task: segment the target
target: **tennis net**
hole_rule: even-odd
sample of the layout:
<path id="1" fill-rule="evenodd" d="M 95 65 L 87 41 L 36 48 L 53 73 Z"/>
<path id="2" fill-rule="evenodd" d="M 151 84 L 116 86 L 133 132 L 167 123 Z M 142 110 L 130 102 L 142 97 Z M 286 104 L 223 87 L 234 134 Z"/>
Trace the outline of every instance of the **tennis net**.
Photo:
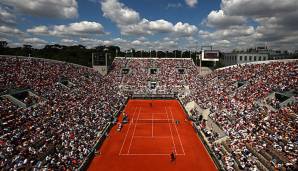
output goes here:
<path id="1" fill-rule="evenodd" d="M 176 122 L 172 119 L 139 119 L 135 120 L 132 120 L 133 123 L 172 123 Z"/>

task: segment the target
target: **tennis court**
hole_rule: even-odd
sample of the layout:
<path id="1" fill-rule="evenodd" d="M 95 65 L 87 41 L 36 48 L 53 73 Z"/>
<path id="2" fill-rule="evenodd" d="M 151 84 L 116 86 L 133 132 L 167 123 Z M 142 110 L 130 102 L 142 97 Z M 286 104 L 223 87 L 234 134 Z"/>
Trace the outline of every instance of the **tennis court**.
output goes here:
<path id="1" fill-rule="evenodd" d="M 119 170 L 177 170 L 185 169 L 190 170 L 216 170 L 215 165 L 194 131 L 189 121 L 187 121 L 183 110 L 178 101 L 174 100 L 130 100 L 125 108 L 125 112 L 128 116 L 129 122 L 124 126 L 120 132 L 116 131 L 115 126 L 111 131 L 110 135 L 105 141 L 100 150 L 100 155 L 95 156 L 88 170 L 110 170 L 114 171 Z M 170 162 L 170 155 L 173 151 L 176 155 L 176 162 Z M 121 115 L 119 119 L 121 122 Z"/>

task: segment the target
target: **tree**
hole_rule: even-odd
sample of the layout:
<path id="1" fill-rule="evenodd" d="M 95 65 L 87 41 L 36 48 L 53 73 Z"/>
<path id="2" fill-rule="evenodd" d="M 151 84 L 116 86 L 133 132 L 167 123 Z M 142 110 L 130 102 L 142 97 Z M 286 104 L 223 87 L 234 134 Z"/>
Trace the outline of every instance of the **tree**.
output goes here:
<path id="1" fill-rule="evenodd" d="M 24 44 L 23 47 L 25 54 L 26 57 L 28 54 L 29 58 L 32 54 L 32 49 L 33 51 L 32 45 L 28 45 Z"/>
<path id="2" fill-rule="evenodd" d="M 30 45 L 24 44 L 23 47 L 24 49 L 31 50 L 32 49 L 32 45 Z"/>
<path id="3" fill-rule="evenodd" d="M 2 48 L 6 48 L 8 43 L 5 41 L 0 41 L 0 46 L 1 50 Z"/>

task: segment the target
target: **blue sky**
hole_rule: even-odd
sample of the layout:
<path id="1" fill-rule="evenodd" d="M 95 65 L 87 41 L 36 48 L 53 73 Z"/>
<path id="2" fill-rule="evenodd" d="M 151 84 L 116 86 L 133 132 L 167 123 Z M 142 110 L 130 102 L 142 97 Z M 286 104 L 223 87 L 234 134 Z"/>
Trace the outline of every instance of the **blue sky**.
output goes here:
<path id="1" fill-rule="evenodd" d="M 275 49 L 287 49 L 294 50 L 298 44 L 298 23 L 297 19 L 298 13 L 298 0 L 292 0 L 221 0 L 109 0 L 0 0 L 0 39 L 8 42 L 10 46 L 20 46 L 24 44 L 30 44 L 40 49 L 47 44 L 59 43 L 65 45 L 71 45 L 82 44 L 89 48 L 101 45 L 117 45 L 124 49 L 134 48 L 139 49 L 158 49 L 162 50 L 181 49 L 195 50 L 203 45 L 212 45 L 217 49 L 228 51 L 235 49 L 243 49 L 256 46 L 267 45 Z"/>

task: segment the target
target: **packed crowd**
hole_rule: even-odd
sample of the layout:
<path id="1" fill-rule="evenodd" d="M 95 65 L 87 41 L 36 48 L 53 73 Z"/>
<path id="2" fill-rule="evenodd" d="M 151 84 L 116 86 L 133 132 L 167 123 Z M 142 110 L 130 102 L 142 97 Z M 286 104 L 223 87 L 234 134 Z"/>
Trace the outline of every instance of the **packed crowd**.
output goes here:
<path id="1" fill-rule="evenodd" d="M 298 128 L 297 103 L 291 104 L 283 108 L 279 108 L 280 102 L 276 99 L 272 99 L 268 104 L 276 108 L 276 111 L 268 109 L 268 106 L 260 104 L 267 103 L 264 98 L 273 92 L 286 92 L 291 90 L 297 92 L 298 79 L 297 74 L 297 61 L 287 63 L 277 62 L 266 64 L 246 65 L 233 67 L 226 69 L 216 71 L 204 77 L 198 78 L 198 82 L 191 84 L 192 94 L 183 101 L 185 104 L 193 100 L 203 109 L 211 108 L 211 117 L 223 130 L 230 139 L 225 145 L 225 149 L 229 149 L 227 155 L 220 154 L 222 160 L 228 170 L 232 170 L 236 168 L 251 170 L 261 170 L 260 161 L 262 161 L 262 166 L 267 166 L 267 168 L 274 167 L 278 169 L 284 168 L 288 170 L 293 170 L 298 164 Z M 217 146 L 214 151 L 220 151 Z"/>
<path id="2" fill-rule="evenodd" d="M 93 147 L 101 133 L 109 121 L 113 120 L 113 115 L 124 102 L 124 97 L 118 94 L 118 89 L 121 79 L 111 74 L 108 78 L 101 77 L 100 74 L 91 69 L 64 63 L 27 58 L 0 57 L 0 88 L 2 94 L 8 90 L 25 88 L 33 92 L 40 98 L 40 102 L 26 97 L 24 102 L 39 102 L 35 107 L 22 108 L 15 105 L 6 98 L 0 98 L 0 170 L 30 170 L 33 168 L 55 170 L 75 170 L 80 166 Z M 58 82 L 62 77 L 72 84 L 68 87 Z M 116 69 L 121 66 L 115 65 Z"/>
<path id="3" fill-rule="evenodd" d="M 121 85 L 126 88 L 136 93 L 150 93 L 150 89 L 148 85 L 148 81 L 154 81 L 158 83 L 156 89 L 157 94 L 166 94 L 171 93 L 178 92 L 185 89 L 185 86 L 188 86 L 190 81 L 194 80 L 192 76 L 198 73 L 196 67 L 191 59 L 171 59 L 149 58 L 144 59 L 130 58 L 126 58 L 127 61 L 125 67 L 130 70 L 128 74 L 124 75 L 123 81 Z M 118 58 L 114 60 L 118 63 L 118 60 L 122 60 L 125 58 Z M 153 69 L 157 72 L 151 73 L 150 69 Z"/>
<path id="4" fill-rule="evenodd" d="M 29 96 L 21 100 L 29 107 L 22 108 L 15 105 L 6 98 L 0 98 L 0 170 L 19 169 L 27 170 L 31 168 L 59 170 L 73 170 L 78 168 L 89 153 L 106 125 L 113 119 L 113 114 L 124 104 L 127 92 L 142 93 L 148 93 L 148 81 L 157 81 L 157 92 L 168 94 L 189 88 L 190 94 L 182 99 L 183 104 L 194 101 L 203 109 L 209 108 L 211 112 L 210 116 L 222 129 L 230 139 L 222 144 L 212 144 L 218 136 L 213 136 L 204 126 L 203 130 L 210 138 L 214 151 L 227 170 L 241 169 L 250 170 L 261 170 L 264 165 L 268 170 L 272 168 L 294 170 L 298 163 L 298 119 L 297 115 L 298 109 L 297 103 L 291 104 L 285 107 L 280 107 L 281 102 L 276 99 L 264 100 L 270 93 L 275 92 L 297 91 L 298 79 L 297 69 L 298 61 L 286 63 L 278 62 L 266 64 L 241 65 L 221 70 L 217 70 L 205 76 L 199 76 L 199 71 L 191 59 L 150 59 L 116 58 L 112 64 L 109 74 L 104 77 L 92 69 L 60 62 L 49 61 L 27 58 L 0 57 L 0 95 L 7 94 L 10 90 L 25 89 L 32 91 L 36 96 Z M 277 110 L 270 110 L 264 103 L 269 105 Z M 205 124 L 206 120 L 199 117 L 200 122 Z M 128 73 L 124 74 L 122 69 L 129 69 Z M 156 73 L 151 73 L 150 69 L 156 69 Z M 183 69 L 184 74 L 178 70 Z"/>

